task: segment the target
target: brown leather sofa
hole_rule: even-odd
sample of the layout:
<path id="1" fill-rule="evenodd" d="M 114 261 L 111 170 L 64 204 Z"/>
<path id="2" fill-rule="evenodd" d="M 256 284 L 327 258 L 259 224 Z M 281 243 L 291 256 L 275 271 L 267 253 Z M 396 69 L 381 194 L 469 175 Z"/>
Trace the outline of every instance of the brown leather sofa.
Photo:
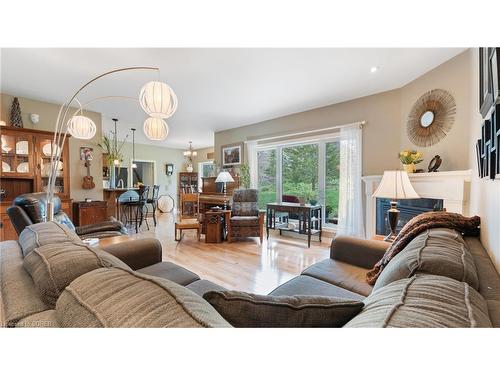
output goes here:
<path id="1" fill-rule="evenodd" d="M 28 226 L 32 224 L 43 222 L 46 216 L 46 193 L 40 192 L 38 193 L 30 193 L 21 195 L 15 198 L 12 206 L 7 209 L 9 217 L 18 235 Z M 76 227 L 61 207 L 61 202 L 58 196 L 54 196 L 54 220 L 59 223 L 66 225 L 70 229 L 75 231 L 81 239 L 90 238 L 100 238 L 118 236 L 123 234 L 127 234 L 127 230 L 121 222 L 114 219 L 108 221 Z"/>
<path id="2" fill-rule="evenodd" d="M 200 279 L 197 275 L 171 262 L 163 262 L 160 242 L 154 239 L 135 240 L 109 246 L 103 249 L 105 253 L 117 259 L 111 267 L 101 259 L 101 265 L 89 272 L 73 258 L 69 268 L 59 263 L 67 251 L 79 250 L 84 247 L 78 237 L 64 226 L 56 223 L 41 223 L 33 225 L 22 233 L 18 241 L 0 242 L 0 287 L 4 309 L 5 325 L 13 327 L 37 326 L 41 323 L 54 327 L 63 326 L 225 326 L 224 321 L 201 296 L 210 291 L 220 291 L 225 289 L 209 281 Z M 388 264 L 373 287 L 365 282 L 366 271 L 384 254 L 387 243 L 338 236 L 332 243 L 330 258 L 309 267 L 299 275 L 272 291 L 270 296 L 295 296 L 306 295 L 338 297 L 365 303 L 363 309 L 347 323 L 344 327 L 500 327 L 500 277 L 486 251 L 477 237 L 462 237 L 459 232 L 437 228 L 425 232 L 418 236 Z M 37 279 L 42 273 L 45 262 L 39 262 L 39 267 L 29 271 L 26 262 L 40 256 L 43 249 L 55 253 L 53 268 L 48 278 L 50 286 L 59 275 L 67 282 L 67 287 L 60 287 L 56 306 L 49 306 L 44 302 Z M 108 316 L 100 322 L 97 314 L 88 320 L 89 312 L 96 306 Z M 148 309 L 149 320 L 141 318 L 139 306 Z M 82 309 L 81 297 L 95 304 Z M 194 324 L 185 313 L 200 317 Z M 94 296 L 99 295 L 106 300 L 96 302 Z M 76 271 L 81 273 L 73 278 L 67 275 Z M 158 294 L 159 285 L 168 293 Z M 128 323 L 121 322 L 122 314 Z M 71 300 L 72 293 L 78 296 Z M 130 295 L 124 292 L 131 289 Z"/>

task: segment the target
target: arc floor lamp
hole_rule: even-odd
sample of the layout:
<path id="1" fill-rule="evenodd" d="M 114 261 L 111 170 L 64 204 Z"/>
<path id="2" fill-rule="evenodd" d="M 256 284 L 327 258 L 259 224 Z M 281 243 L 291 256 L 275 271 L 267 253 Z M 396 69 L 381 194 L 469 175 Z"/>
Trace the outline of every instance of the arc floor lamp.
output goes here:
<path id="1" fill-rule="evenodd" d="M 79 139 L 90 139 L 95 136 L 97 128 L 91 119 L 83 115 L 83 110 L 85 106 L 99 99 L 114 98 L 124 98 L 139 101 L 141 107 L 148 116 L 143 127 L 145 134 L 150 140 L 164 140 L 168 134 L 168 126 L 164 119 L 171 117 L 176 111 L 178 102 L 175 93 L 166 83 L 158 81 L 150 81 L 143 86 L 137 99 L 123 96 L 107 96 L 94 99 L 82 105 L 77 96 L 86 88 L 94 82 L 106 76 L 120 72 L 136 70 L 147 70 L 160 72 L 158 67 L 138 66 L 135 67 L 126 67 L 108 71 L 92 79 L 80 87 L 66 102 L 61 105 L 56 121 L 51 156 L 51 167 L 48 182 L 46 204 L 46 221 L 54 221 L 54 195 L 57 171 L 68 132 L 72 136 Z M 78 104 L 78 109 L 68 118 L 71 106 Z"/>

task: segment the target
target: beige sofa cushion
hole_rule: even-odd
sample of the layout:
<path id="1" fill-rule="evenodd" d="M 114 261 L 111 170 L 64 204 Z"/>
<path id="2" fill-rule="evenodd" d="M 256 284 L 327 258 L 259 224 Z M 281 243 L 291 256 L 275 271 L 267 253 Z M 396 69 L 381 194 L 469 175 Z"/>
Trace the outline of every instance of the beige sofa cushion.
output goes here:
<path id="1" fill-rule="evenodd" d="M 56 310 L 57 319 L 62 327 L 183 327 L 231 327 L 211 305 L 193 292 L 171 281 L 138 273 L 130 270 L 124 270 L 116 268 L 100 268 L 79 277 L 68 286 L 57 301 Z"/>
<path id="2" fill-rule="evenodd" d="M 374 288 L 366 282 L 366 274 L 368 270 L 351 264 L 331 259 L 326 259 L 309 267 L 302 272 L 302 275 L 307 275 L 332 284 L 364 296 L 368 296 Z"/>
<path id="3" fill-rule="evenodd" d="M 407 278 L 420 273 L 445 276 L 460 281 L 466 282 L 476 290 L 479 288 L 478 276 L 473 258 L 471 254 L 468 250 L 467 246 L 460 233 L 453 230 L 437 228 L 429 230 L 421 234 L 408 244 L 405 249 L 395 256 L 384 269 L 378 278 L 372 290 L 376 290 L 400 279 Z"/>
<path id="4" fill-rule="evenodd" d="M 92 248 L 80 243 L 63 242 L 63 243 L 48 244 L 32 250 L 24 259 L 24 267 L 31 276 L 41 298 L 50 308 L 53 308 L 58 298 L 66 286 L 79 276 L 97 268 L 108 267 L 120 267 L 128 269 L 129 267 L 117 258 L 97 248 Z"/>
<path id="5" fill-rule="evenodd" d="M 270 328 L 317 327 L 341 327 L 361 310 L 363 303 L 359 301 L 353 301 L 340 298 L 319 296 L 274 296 L 258 295 L 235 291 L 211 291 L 204 294 L 204 298 L 232 325 L 239 328 L 255 328 L 266 327 Z"/>
<path id="6" fill-rule="evenodd" d="M 22 249 L 24 256 L 28 254 L 33 250 L 44 245 L 52 243 L 72 242 L 81 243 L 81 241 L 77 234 L 66 226 L 55 222 L 44 222 L 42 223 L 32 224 L 24 229 L 19 236 L 18 241 Z"/>
<path id="7" fill-rule="evenodd" d="M 27 316 L 49 309 L 47 305 L 43 302 L 34 286 L 33 281 L 28 272 L 23 267 L 23 258 L 22 250 L 17 241 L 4 241 L 0 243 L 0 286 L 1 298 L 3 306 L 3 319 L 5 324 L 9 327 L 14 326 L 21 319 Z"/>
<path id="8" fill-rule="evenodd" d="M 465 328 L 470 327 L 492 327 L 489 317 L 486 302 L 480 294 L 467 283 L 441 276 L 431 275 L 417 275 L 410 278 L 398 280 L 382 288 L 376 290 L 364 300 L 365 306 L 360 314 L 350 321 L 344 327 L 371 327 L 375 328 L 388 327 L 420 327 L 424 328 L 443 327 Z"/>

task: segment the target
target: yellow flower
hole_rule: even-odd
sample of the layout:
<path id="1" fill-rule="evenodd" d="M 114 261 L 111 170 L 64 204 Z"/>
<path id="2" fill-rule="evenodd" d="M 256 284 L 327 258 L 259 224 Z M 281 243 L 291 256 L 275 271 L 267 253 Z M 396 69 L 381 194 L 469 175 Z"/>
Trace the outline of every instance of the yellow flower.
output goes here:
<path id="1" fill-rule="evenodd" d="M 409 156 L 409 152 L 408 151 L 404 151 L 403 155 L 404 157 L 408 157 Z"/>

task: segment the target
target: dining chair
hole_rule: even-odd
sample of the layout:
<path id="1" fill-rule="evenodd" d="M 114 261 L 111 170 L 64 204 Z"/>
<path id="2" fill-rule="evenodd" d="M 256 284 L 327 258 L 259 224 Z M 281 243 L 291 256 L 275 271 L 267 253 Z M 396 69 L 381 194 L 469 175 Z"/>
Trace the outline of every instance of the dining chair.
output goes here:
<path id="1" fill-rule="evenodd" d="M 152 193 L 152 197 L 147 199 L 147 204 L 150 204 L 152 208 L 152 213 L 154 225 L 156 228 L 157 223 L 156 216 L 157 204 L 159 195 L 160 185 L 153 185 Z"/>
<path id="2" fill-rule="evenodd" d="M 182 232 L 185 230 L 197 230 L 197 240 L 200 240 L 201 227 L 201 223 L 199 209 L 199 193 L 181 193 L 180 197 L 181 199 L 181 207 L 186 203 L 190 203 L 193 207 L 196 212 L 195 216 L 189 215 L 184 214 L 183 210 L 181 210 L 179 217 L 175 224 L 175 241 L 182 241 Z"/>
<path id="3" fill-rule="evenodd" d="M 144 220 L 149 231 L 149 225 L 147 219 L 147 202 L 150 186 L 144 186 L 139 189 L 139 193 L 135 192 L 135 194 L 131 193 L 133 190 L 127 192 L 121 195 L 118 199 L 120 204 L 124 206 L 125 221 L 126 225 L 135 225 L 136 234 L 138 230 L 142 225 Z"/>

